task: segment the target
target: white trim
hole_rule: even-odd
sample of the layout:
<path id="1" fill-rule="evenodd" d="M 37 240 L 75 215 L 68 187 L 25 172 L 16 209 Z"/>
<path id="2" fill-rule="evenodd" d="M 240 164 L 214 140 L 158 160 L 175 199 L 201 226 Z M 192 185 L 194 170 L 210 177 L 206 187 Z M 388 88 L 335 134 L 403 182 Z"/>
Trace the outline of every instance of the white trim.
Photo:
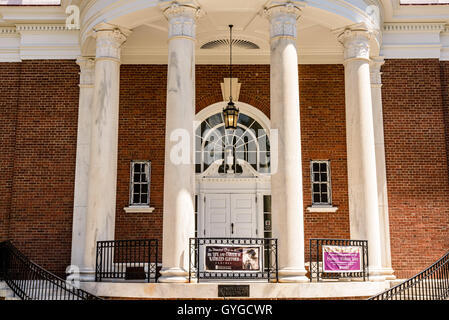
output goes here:
<path id="1" fill-rule="evenodd" d="M 306 210 L 311 213 L 335 213 L 338 209 L 338 207 L 332 206 L 308 206 Z"/>
<path id="2" fill-rule="evenodd" d="M 260 123 L 265 130 L 269 136 L 271 126 L 271 122 L 269 118 L 259 109 L 249 104 L 239 101 L 235 101 L 236 106 L 239 108 L 240 112 L 252 117 L 255 120 Z M 201 123 L 209 117 L 217 113 L 221 112 L 226 105 L 228 101 L 222 101 L 215 103 L 206 107 L 196 114 L 195 119 L 196 122 L 194 126 L 195 130 Z"/>
<path id="3" fill-rule="evenodd" d="M 146 206 L 129 206 L 123 208 L 126 213 L 151 213 L 153 212 L 155 208 L 154 207 Z"/>

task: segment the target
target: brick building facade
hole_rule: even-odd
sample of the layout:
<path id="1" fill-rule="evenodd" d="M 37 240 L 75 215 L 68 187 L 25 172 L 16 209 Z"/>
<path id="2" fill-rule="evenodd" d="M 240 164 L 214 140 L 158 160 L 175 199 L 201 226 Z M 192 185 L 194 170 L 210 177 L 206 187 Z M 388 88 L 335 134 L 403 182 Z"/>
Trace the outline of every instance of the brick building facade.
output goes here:
<path id="1" fill-rule="evenodd" d="M 144 1 L 130 5 L 131 1 L 58 0 L 30 7 L 0 0 L 0 241 L 11 240 L 27 257 L 60 276 L 78 276 L 84 288 L 109 297 L 172 298 L 210 297 L 206 288 L 196 285 L 201 270 L 210 275 L 216 267 L 228 281 L 245 274 L 253 281 L 258 275 L 254 268 L 268 281 L 269 290 L 258 284 L 251 296 L 278 298 L 284 282 L 285 295 L 294 298 L 335 298 L 373 295 L 389 287 L 392 280 L 409 278 L 448 252 L 449 240 L 449 6 L 419 6 L 397 0 L 349 1 L 258 0 L 213 2 L 208 0 Z M 156 261 L 136 267 L 155 283 L 149 294 L 143 285 L 131 293 L 118 284 L 105 284 L 97 279 L 104 262 L 99 260 L 96 247 L 100 241 L 155 239 L 159 243 Z M 316 254 L 322 263 L 309 261 L 311 238 L 366 240 L 369 251 L 351 246 L 326 248 L 342 256 L 355 254 L 362 261 L 354 267 L 361 281 L 361 265 L 366 265 L 370 281 L 326 284 L 320 287 L 309 269 L 325 265 L 324 251 Z M 236 246 L 219 250 L 241 250 L 241 266 L 227 274 L 230 265 L 206 265 L 208 247 L 195 242 L 210 238 L 276 242 L 272 249 Z M 307 294 L 301 283 L 311 281 L 317 287 Z M 343 263 L 329 273 L 345 277 Z M 155 282 L 167 283 L 168 292 L 164 292 Z M 117 268 L 119 256 L 116 251 L 112 268 Z M 192 268 L 200 271 L 192 282 Z M 276 269 L 275 280 L 268 271 Z M 131 266 L 127 261 L 125 275 Z"/>
<path id="2" fill-rule="evenodd" d="M 46 60 L 17 63 L 1 63 L 2 87 L 2 145 L 1 240 L 11 239 L 32 259 L 53 271 L 62 274 L 70 263 L 71 237 L 75 175 L 76 132 L 78 96 L 78 68 L 74 61 L 54 61 Z M 410 276 L 427 266 L 443 254 L 448 246 L 449 174 L 447 164 L 447 99 L 444 88 L 449 84 L 446 71 L 447 65 L 436 60 L 387 60 L 383 70 L 383 95 L 387 174 L 388 179 L 392 261 L 397 276 L 402 278 Z M 162 238 L 163 185 L 164 181 L 165 91 L 166 65 L 121 65 L 119 144 L 117 194 L 116 239 Z M 333 201 L 339 209 L 334 213 L 316 213 L 304 212 L 306 238 L 349 238 L 344 95 L 344 74 L 342 65 L 299 65 L 302 136 L 304 193 L 304 209 L 311 205 L 309 159 L 330 159 L 332 164 Z M 123 209 L 129 202 L 129 162 L 136 159 L 148 159 L 152 161 L 151 187 L 151 205 L 156 208 L 153 213 L 126 213 Z M 269 117 L 269 65 L 240 65 L 235 67 L 236 78 L 242 79 L 240 100 L 258 107 Z M 208 105 L 219 101 L 219 84 L 228 71 L 226 66 L 200 65 L 196 67 L 197 79 L 197 112 Z"/>

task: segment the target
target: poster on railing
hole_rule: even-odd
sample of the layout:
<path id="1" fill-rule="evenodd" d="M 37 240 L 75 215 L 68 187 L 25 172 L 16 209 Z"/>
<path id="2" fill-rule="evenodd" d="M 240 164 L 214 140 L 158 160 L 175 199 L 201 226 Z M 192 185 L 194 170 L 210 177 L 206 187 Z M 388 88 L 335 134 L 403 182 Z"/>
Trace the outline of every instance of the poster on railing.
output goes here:
<path id="1" fill-rule="evenodd" d="M 227 246 L 216 245 L 212 246 L 205 246 L 205 270 L 210 271 L 261 271 L 260 252 L 260 247 L 254 246 Z"/>
<path id="2" fill-rule="evenodd" d="M 356 246 L 340 246 L 322 245 L 323 261 L 323 272 L 331 273 L 346 272 L 362 272 L 362 247 Z"/>

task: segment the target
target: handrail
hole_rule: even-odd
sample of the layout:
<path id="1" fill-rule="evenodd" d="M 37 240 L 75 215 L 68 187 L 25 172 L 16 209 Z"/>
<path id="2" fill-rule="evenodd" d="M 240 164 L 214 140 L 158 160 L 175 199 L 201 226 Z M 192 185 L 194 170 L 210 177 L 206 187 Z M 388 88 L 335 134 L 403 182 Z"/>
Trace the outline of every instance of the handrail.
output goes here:
<path id="1" fill-rule="evenodd" d="M 21 252 L 9 241 L 0 242 L 0 280 L 5 281 L 15 294 L 23 300 L 101 300 L 100 298 L 81 289 L 76 288 L 63 279 L 46 270 L 29 259 Z"/>
<path id="2" fill-rule="evenodd" d="M 444 300 L 449 298 L 449 251 L 444 256 L 427 268 L 413 277 L 381 293 L 369 298 L 368 300 Z"/>
<path id="3" fill-rule="evenodd" d="M 121 240 L 97 241 L 95 281 L 100 282 L 106 279 L 117 281 L 121 280 L 128 281 L 136 281 L 157 282 L 159 274 L 158 258 L 159 252 L 159 241 L 156 239 L 138 239 L 134 240 Z"/>

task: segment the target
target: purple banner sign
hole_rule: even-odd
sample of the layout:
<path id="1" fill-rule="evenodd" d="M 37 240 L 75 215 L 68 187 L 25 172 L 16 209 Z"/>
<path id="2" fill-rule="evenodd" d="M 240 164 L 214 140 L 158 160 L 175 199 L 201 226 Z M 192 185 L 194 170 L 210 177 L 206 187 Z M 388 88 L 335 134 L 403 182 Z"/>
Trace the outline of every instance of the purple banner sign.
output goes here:
<path id="1" fill-rule="evenodd" d="M 260 247 L 245 247 L 223 246 L 205 246 L 205 264 L 206 270 L 215 271 L 259 271 L 261 265 L 259 260 L 260 258 Z"/>
<path id="2" fill-rule="evenodd" d="M 349 246 L 322 246 L 323 254 L 323 272 L 333 273 L 344 272 L 362 272 L 362 258 L 361 254 L 362 252 L 361 247 Z"/>

